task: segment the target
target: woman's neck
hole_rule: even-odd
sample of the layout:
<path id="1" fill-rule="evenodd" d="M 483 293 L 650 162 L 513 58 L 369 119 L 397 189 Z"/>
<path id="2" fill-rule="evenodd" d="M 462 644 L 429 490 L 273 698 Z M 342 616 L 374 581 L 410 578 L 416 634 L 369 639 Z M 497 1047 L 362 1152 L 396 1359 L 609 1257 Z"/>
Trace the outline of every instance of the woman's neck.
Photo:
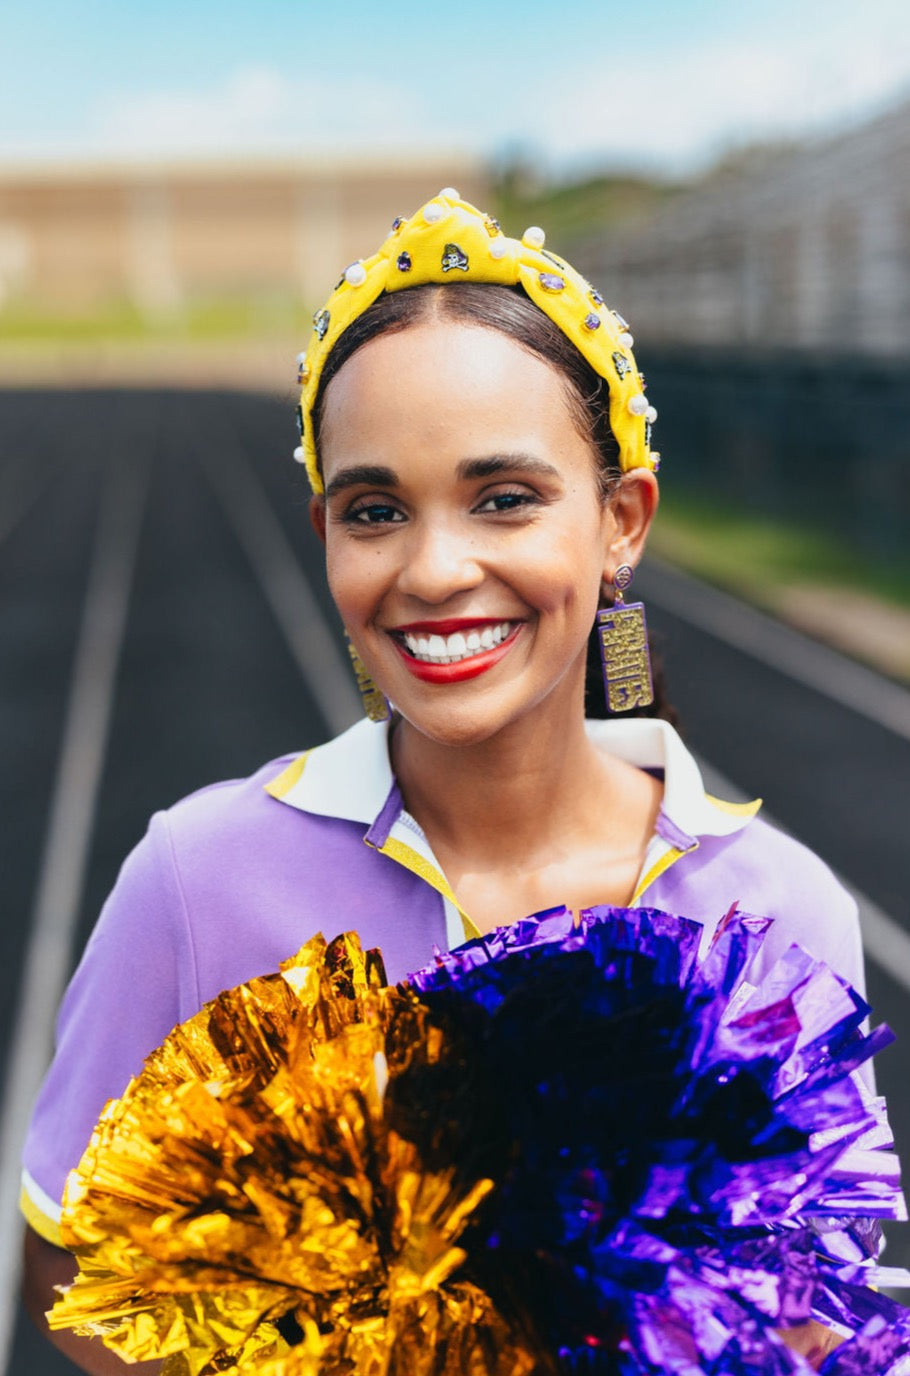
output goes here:
<path id="1" fill-rule="evenodd" d="M 599 749 L 586 735 L 579 699 L 577 713 L 533 714 L 477 746 L 445 746 L 421 736 L 404 721 L 393 735 L 392 755 L 406 805 L 422 827 L 460 905 L 481 933 L 535 911 L 563 904 L 575 910 L 602 903 L 624 906 L 633 899 L 660 805 L 663 787 L 647 774 Z"/>
<path id="2" fill-rule="evenodd" d="M 498 867 L 532 863 L 536 853 L 551 850 L 563 834 L 575 838 L 591 829 L 603 832 L 605 808 L 608 814 L 615 790 L 611 765 L 616 764 L 589 740 L 580 709 L 574 714 L 532 712 L 489 739 L 470 746 L 442 744 L 423 736 L 406 722 L 400 722 L 392 737 L 392 758 L 406 807 L 421 825 L 441 861 L 447 855 L 469 858 L 472 866 L 493 863 Z"/>

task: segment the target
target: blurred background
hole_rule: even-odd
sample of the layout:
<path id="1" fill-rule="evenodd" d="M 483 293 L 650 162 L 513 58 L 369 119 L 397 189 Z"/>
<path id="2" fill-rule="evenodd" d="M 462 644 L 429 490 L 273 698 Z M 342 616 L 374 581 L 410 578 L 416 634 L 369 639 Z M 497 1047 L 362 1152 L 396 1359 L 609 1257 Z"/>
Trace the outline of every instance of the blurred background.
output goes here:
<path id="1" fill-rule="evenodd" d="M 746 0 L 735 6 L 692 0 L 461 3 L 443 7 L 278 0 L 140 4 L 35 0 L 0 11 L 0 820 L 5 901 L 0 927 L 0 1030 L 4 1095 L 0 1168 L 0 1370 L 59 1376 L 73 1368 L 37 1343 L 16 1310 L 18 1153 L 60 990 L 122 861 L 153 811 L 194 788 L 328 737 L 356 715 L 293 451 L 295 354 L 306 345 L 311 316 L 348 262 L 372 250 L 396 214 L 408 214 L 444 184 L 495 212 L 509 234 L 536 222 L 632 324 L 658 421 L 663 507 L 640 584 L 686 734 L 717 792 L 765 796 L 767 813 L 821 853 L 858 895 L 876 1020 L 888 1019 L 910 1047 L 910 846 L 910 56 L 910 14 L 903 0 Z M 899 1143 L 910 1154 L 906 1049 L 881 1061 Z M 894 1228 L 889 1256 L 910 1262 L 910 1240 Z"/>

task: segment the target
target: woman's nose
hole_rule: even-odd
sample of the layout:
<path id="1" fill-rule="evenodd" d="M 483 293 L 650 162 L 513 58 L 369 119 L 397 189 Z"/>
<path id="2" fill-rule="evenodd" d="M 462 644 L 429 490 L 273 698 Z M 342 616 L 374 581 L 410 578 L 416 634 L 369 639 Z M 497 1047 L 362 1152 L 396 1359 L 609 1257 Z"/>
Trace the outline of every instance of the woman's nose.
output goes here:
<path id="1" fill-rule="evenodd" d="M 399 590 L 406 595 L 431 603 L 442 603 L 454 595 L 477 586 L 483 580 L 483 572 L 477 551 L 463 530 L 444 522 L 425 522 L 413 527 L 403 550 L 403 560 L 398 579 Z"/>

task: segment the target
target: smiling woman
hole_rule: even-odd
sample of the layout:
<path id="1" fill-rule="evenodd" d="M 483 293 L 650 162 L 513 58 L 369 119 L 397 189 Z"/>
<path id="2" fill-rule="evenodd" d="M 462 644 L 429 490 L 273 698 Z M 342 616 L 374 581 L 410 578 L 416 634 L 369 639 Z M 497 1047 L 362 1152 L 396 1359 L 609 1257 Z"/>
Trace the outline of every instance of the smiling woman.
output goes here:
<path id="1" fill-rule="evenodd" d="M 695 762 L 656 703 L 648 716 L 605 719 L 602 704 L 585 709 L 592 630 L 621 699 L 636 708 L 649 701 L 642 612 L 621 597 L 643 549 L 657 501 L 657 455 L 649 448 L 654 411 L 635 365 L 629 328 L 570 266 L 545 249 L 542 230 L 514 241 L 449 188 L 393 230 L 378 254 L 352 265 L 316 321 L 312 346 L 302 360 L 301 448 L 313 488 L 311 520 L 325 548 L 329 585 L 381 721 L 363 722 L 324 747 L 268 764 L 254 777 L 204 790 L 152 820 L 148 836 L 127 861 L 64 1003 L 56 1058 L 39 1101 L 26 1150 L 23 1203 L 34 1233 L 29 1242 L 37 1309 L 44 1282 L 61 1271 L 59 1204 L 66 1172 L 78 1162 L 105 1099 L 116 1096 L 170 1029 L 220 991 L 277 966 L 324 925 L 356 925 L 365 946 L 381 946 L 392 981 L 469 938 L 546 908 L 643 905 L 699 919 L 704 953 L 732 905 L 774 919 L 753 977 L 766 973 L 795 940 L 862 989 L 862 961 L 855 907 L 820 860 L 755 817 L 760 805 L 724 804 L 706 794 Z M 90 1342 L 68 1339 L 86 1371 L 112 1370 Z M 832 1338 L 799 1328 L 790 1340 L 822 1350 Z"/>
<path id="2" fill-rule="evenodd" d="M 610 392 L 608 384 L 549 316 L 532 304 L 521 287 L 464 282 L 456 293 L 431 285 L 383 295 L 343 332 L 327 357 L 312 405 L 314 444 L 320 444 L 328 383 L 357 350 L 374 338 L 431 321 L 493 331 L 502 343 L 509 339 L 519 346 L 531 375 L 527 383 L 532 393 L 542 376 L 551 396 L 561 383 L 563 403 L 567 411 L 563 433 L 574 433 L 588 444 L 589 458 L 600 497 L 615 497 L 621 475 L 619 449 L 610 424 Z M 557 470 L 532 453 L 513 448 L 485 458 L 465 459 L 458 467 L 463 476 L 509 478 L 509 464 L 541 479 L 553 478 Z M 595 632 L 589 636 L 585 710 L 594 718 L 605 715 L 601 657 Z M 381 487 L 393 480 L 393 470 L 364 472 L 365 465 L 346 464 L 343 472 L 331 479 L 329 496 L 361 477 L 365 483 Z M 444 360 L 438 381 L 448 404 L 457 407 L 471 380 L 445 379 L 445 369 L 454 367 L 454 357 Z M 654 663 L 655 705 L 639 709 L 673 721 L 676 716 L 664 696 L 661 668 Z M 532 493 L 500 493 L 493 500 L 500 510 L 533 502 Z M 465 352 L 476 364 L 483 352 L 482 337 L 475 333 Z M 546 363 L 546 371 L 533 376 L 533 358 Z M 630 371 L 631 365 L 625 353 L 617 353 L 620 367 Z M 497 394 L 502 412 L 509 408 L 504 391 Z M 632 339 L 627 330 L 619 331 L 625 350 Z M 457 421 L 464 425 L 463 405 Z M 434 658 L 444 653 L 437 644 Z M 585 318 L 598 319 L 588 311 Z M 492 348 L 488 334 L 486 349 Z"/>
<path id="3" fill-rule="evenodd" d="M 578 701 L 582 692 L 585 648 L 608 569 L 635 558 L 656 496 L 653 476 L 644 472 L 631 479 L 623 503 L 601 501 L 592 444 L 573 422 L 562 377 L 554 368 L 499 332 L 441 318 L 378 337 L 360 349 L 327 387 L 321 427 L 321 455 L 327 487 L 326 500 L 314 498 L 316 526 L 326 537 L 328 572 L 333 595 L 358 652 L 408 720 L 407 703 L 414 690 L 401 668 L 427 682 L 454 684 L 501 664 L 495 682 L 499 699 L 519 670 L 523 692 L 529 691 L 528 672 L 541 673 L 546 659 L 554 676 L 543 697 L 574 668 L 565 687 Z M 497 641 L 482 656 L 480 638 L 469 659 L 467 642 L 450 647 L 441 637 L 471 631 Z M 445 695 L 446 715 L 473 701 L 478 694 Z M 632 490 L 638 495 L 637 529 L 631 529 Z M 431 710 L 441 695 L 423 694 Z M 453 298 L 457 291 L 438 288 L 440 298 Z M 426 639 L 406 645 L 406 632 Z M 563 712 L 566 704 L 559 699 L 550 710 Z"/>

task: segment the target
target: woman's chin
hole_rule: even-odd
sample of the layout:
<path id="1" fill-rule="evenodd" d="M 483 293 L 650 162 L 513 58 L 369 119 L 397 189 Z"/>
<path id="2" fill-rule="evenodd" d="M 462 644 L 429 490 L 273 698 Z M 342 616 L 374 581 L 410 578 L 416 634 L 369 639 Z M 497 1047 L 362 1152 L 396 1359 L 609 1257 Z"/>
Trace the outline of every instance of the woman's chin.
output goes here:
<path id="1" fill-rule="evenodd" d="M 490 714 L 462 709 L 441 708 L 433 710 L 403 709 L 396 704 L 396 710 L 406 725 L 418 735 L 438 745 L 456 748 L 462 748 L 480 745 L 498 735 L 504 724 L 501 720 L 491 721 Z"/>
<path id="2" fill-rule="evenodd" d="M 390 697 L 400 715 L 418 735 L 439 745 L 464 748 L 483 745 L 513 732 L 541 728 L 549 720 L 563 730 L 575 704 L 582 701 L 584 661 L 583 653 L 565 665 L 548 665 L 550 672 L 535 671 L 525 663 L 503 663 L 481 676 L 454 683 L 421 682 L 413 674 L 389 676 Z"/>
<path id="3" fill-rule="evenodd" d="M 438 692 L 434 700 L 415 701 L 411 696 L 402 703 L 396 702 L 395 709 L 402 719 L 418 735 L 441 746 L 460 748 L 476 747 L 489 743 L 516 729 L 535 729 L 539 713 L 545 709 L 540 699 L 522 694 L 507 694 L 500 690 L 492 694 Z M 563 713 L 565 707 L 554 702 L 554 710 Z"/>

